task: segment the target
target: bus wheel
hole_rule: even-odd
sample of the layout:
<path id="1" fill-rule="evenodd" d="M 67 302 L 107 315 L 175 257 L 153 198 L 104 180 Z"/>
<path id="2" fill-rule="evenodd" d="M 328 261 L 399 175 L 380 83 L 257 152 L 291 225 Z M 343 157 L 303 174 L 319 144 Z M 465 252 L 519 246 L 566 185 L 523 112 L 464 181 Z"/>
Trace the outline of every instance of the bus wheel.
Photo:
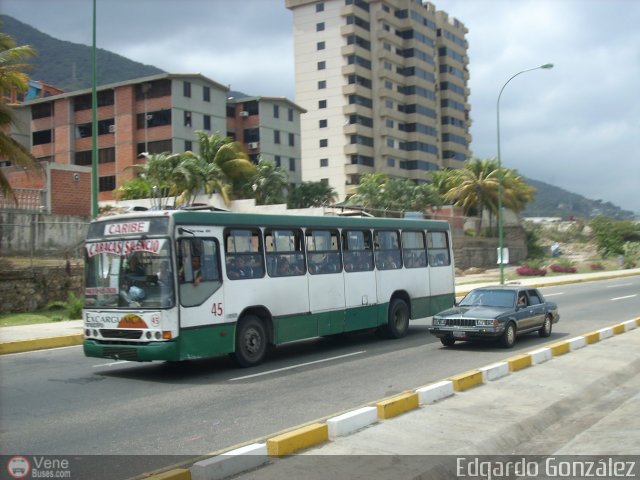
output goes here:
<path id="1" fill-rule="evenodd" d="M 264 325 L 257 316 L 249 315 L 243 318 L 239 323 L 236 332 L 235 351 L 233 354 L 233 358 L 238 365 L 242 367 L 250 367 L 258 364 L 264 359 L 267 349 L 267 337 Z"/>
<path id="2" fill-rule="evenodd" d="M 389 314 L 387 328 L 388 333 L 390 337 L 395 339 L 403 337 L 407 334 L 409 323 L 409 309 L 405 301 L 401 299 L 393 299 L 389 308 Z"/>

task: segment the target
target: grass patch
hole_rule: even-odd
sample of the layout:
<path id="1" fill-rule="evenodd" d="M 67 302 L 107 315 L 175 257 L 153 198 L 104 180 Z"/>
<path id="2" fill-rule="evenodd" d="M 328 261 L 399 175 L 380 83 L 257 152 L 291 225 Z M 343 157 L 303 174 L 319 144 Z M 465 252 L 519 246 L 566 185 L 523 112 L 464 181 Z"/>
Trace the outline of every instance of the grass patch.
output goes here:
<path id="1" fill-rule="evenodd" d="M 0 327 L 13 326 L 27 325 L 44 323 L 48 323 L 66 320 L 69 320 L 64 310 L 40 310 L 35 312 L 22 313 L 0 314 Z"/>

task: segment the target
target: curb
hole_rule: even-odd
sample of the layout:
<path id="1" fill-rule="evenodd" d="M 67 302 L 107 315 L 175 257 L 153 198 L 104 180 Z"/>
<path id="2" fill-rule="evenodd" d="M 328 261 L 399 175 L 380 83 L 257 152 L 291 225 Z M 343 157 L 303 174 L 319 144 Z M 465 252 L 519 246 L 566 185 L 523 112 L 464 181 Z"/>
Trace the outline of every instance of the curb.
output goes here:
<path id="1" fill-rule="evenodd" d="M 330 418 L 323 423 L 319 422 L 292 430 L 286 433 L 269 439 L 264 443 L 259 443 L 229 451 L 194 464 L 191 468 L 189 477 L 184 477 L 184 470 L 176 470 L 146 477 L 149 480 L 196 480 L 213 479 L 218 480 L 259 467 L 269 462 L 269 457 L 279 458 L 296 452 L 357 431 L 367 426 L 453 396 L 458 392 L 477 386 L 481 386 L 499 378 L 550 360 L 554 357 L 575 351 L 587 346 L 640 327 L 640 317 L 594 331 L 561 342 L 557 342 L 476 370 L 471 370 L 438 382 L 376 402 L 376 407 L 365 407 Z M 218 465 L 226 461 L 226 470 L 223 476 L 218 476 L 224 472 Z M 372 415 L 377 411 L 377 419 Z"/>
<path id="2" fill-rule="evenodd" d="M 84 334 L 76 334 L 70 335 L 44 338 L 0 343 L 0 355 L 47 349 L 79 345 L 83 344 Z"/>

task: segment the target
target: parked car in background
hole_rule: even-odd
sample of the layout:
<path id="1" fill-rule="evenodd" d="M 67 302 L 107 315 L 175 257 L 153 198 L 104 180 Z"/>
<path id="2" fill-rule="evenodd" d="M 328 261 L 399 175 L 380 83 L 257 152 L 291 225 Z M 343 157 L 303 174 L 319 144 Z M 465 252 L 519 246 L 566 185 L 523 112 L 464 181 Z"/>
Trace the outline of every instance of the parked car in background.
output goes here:
<path id="1" fill-rule="evenodd" d="M 538 332 L 541 337 L 550 337 L 552 326 L 560 320 L 556 303 L 546 301 L 538 289 L 520 286 L 479 287 L 471 291 L 454 307 L 441 312 L 434 316 L 429 332 L 438 337 L 444 346 L 453 346 L 456 341 L 499 340 L 504 347 L 509 348 L 513 346 L 518 335 L 534 332 Z"/>

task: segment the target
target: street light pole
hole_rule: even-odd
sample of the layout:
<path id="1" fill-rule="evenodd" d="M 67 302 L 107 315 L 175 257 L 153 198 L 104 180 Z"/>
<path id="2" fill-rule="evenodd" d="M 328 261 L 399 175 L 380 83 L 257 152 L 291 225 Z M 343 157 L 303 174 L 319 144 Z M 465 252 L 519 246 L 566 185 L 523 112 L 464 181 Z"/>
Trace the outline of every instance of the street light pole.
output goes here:
<path id="1" fill-rule="evenodd" d="M 540 69 L 551 69 L 554 65 L 550 63 L 524 70 L 517 73 L 512 76 L 505 82 L 500 91 L 498 96 L 496 109 L 497 113 L 497 149 L 498 171 L 498 224 L 499 242 L 498 259 L 500 266 L 500 284 L 504 285 L 504 229 L 502 192 L 503 188 L 503 175 L 501 162 L 500 145 L 500 98 L 506 86 L 516 77 L 524 73 Z"/>

